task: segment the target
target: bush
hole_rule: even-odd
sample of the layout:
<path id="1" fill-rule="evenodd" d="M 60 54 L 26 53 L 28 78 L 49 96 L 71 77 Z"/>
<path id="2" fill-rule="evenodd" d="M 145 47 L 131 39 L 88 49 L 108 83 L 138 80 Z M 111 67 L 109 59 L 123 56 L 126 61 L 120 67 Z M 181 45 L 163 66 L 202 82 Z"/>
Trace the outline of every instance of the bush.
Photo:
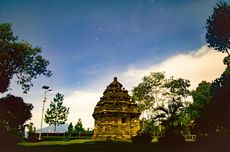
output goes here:
<path id="1" fill-rule="evenodd" d="M 158 142 L 164 144 L 181 144 L 185 142 L 184 137 L 175 133 L 168 133 L 164 135 L 158 139 Z"/>
<path id="2" fill-rule="evenodd" d="M 38 134 L 34 133 L 29 133 L 28 136 L 27 141 L 30 142 L 37 142 L 38 140 Z"/>
<path id="3" fill-rule="evenodd" d="M 152 138 L 151 134 L 140 134 L 142 135 L 135 136 L 134 135 L 131 139 L 133 143 L 151 143 L 152 139 Z"/>

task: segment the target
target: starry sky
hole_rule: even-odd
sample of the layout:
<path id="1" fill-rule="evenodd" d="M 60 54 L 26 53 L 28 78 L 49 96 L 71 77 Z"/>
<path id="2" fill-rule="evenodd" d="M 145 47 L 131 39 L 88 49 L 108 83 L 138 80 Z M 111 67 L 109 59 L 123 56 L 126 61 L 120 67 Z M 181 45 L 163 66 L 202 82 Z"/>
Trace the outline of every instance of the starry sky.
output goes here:
<path id="1" fill-rule="evenodd" d="M 49 85 L 55 90 L 51 93 L 50 100 L 56 92 L 64 93 L 70 103 L 70 98 L 76 103 L 77 98 L 71 98 L 75 94 L 85 91 L 89 88 L 93 93 L 98 92 L 100 97 L 107 84 L 113 80 L 112 76 L 118 76 L 133 67 L 141 69 L 158 64 L 168 59 L 173 56 L 183 54 L 190 54 L 206 45 L 205 36 L 206 29 L 205 28 L 206 19 L 211 15 L 217 0 L 131 0 L 33 0 L 0 0 L 0 23 L 6 22 L 11 23 L 15 35 L 18 35 L 20 40 L 26 40 L 34 46 L 39 46 L 43 49 L 42 56 L 50 61 L 49 69 L 53 71 L 53 76 L 49 78 L 40 77 L 33 81 L 34 86 L 27 95 L 23 95 L 20 88 L 12 83 L 12 93 L 16 95 L 23 96 L 26 101 L 34 104 L 34 115 L 32 120 L 36 122 L 40 115 L 42 91 L 41 85 Z M 92 126 L 92 119 L 83 121 L 89 126 Z M 134 86 L 126 86 L 131 89 Z M 95 102 L 89 105 L 95 106 Z M 92 110 L 89 112 L 91 116 Z"/>

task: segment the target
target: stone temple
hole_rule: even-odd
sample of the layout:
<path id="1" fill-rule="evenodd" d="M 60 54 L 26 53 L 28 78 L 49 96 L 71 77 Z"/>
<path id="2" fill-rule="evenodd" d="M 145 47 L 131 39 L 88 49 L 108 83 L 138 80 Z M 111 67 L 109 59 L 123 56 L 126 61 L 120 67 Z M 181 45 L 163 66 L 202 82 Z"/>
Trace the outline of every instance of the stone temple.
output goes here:
<path id="1" fill-rule="evenodd" d="M 96 140 L 130 140 L 132 136 L 136 135 L 140 128 L 140 124 L 139 117 L 141 113 L 138 109 L 137 105 L 133 99 L 128 95 L 128 91 L 124 89 L 120 83 L 118 82 L 116 76 L 113 81 L 105 90 L 102 97 L 101 97 L 94 110 L 93 116 L 95 120 L 94 133 L 92 138 Z"/>

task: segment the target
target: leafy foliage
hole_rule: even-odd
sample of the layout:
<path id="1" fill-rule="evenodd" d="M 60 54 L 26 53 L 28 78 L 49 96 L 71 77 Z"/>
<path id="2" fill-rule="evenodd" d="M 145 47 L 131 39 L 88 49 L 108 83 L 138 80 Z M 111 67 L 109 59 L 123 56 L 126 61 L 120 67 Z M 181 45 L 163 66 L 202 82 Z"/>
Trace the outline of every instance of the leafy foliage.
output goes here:
<path id="1" fill-rule="evenodd" d="M 156 131 L 155 125 L 162 124 L 166 129 L 166 133 L 170 129 L 175 130 L 176 127 L 186 118 L 181 116 L 181 112 L 183 111 L 186 102 L 186 98 L 190 95 L 190 91 L 187 89 L 190 85 L 189 81 L 181 78 L 175 79 L 172 76 L 170 79 L 166 79 L 164 73 L 158 72 L 154 73 L 149 74 L 151 75 L 143 77 L 143 82 L 133 89 L 133 97 L 137 102 L 142 112 L 147 117 L 142 120 L 143 124 L 142 125 L 142 129 L 148 129 L 142 131 L 147 132 L 151 132 L 151 128 Z"/>
<path id="2" fill-rule="evenodd" d="M 193 93 L 193 99 L 194 101 L 192 105 L 190 105 L 189 110 L 191 116 L 193 117 L 195 125 L 194 130 L 200 135 L 208 134 L 210 136 L 215 136 L 220 133 L 225 133 L 225 134 L 230 131 L 230 124 L 227 116 L 230 115 L 229 109 L 230 103 L 229 105 L 230 97 L 229 99 L 230 85 L 230 75 L 224 72 L 220 78 L 217 78 L 214 82 L 210 83 L 204 81 L 201 83 L 199 85 Z"/>
<path id="3" fill-rule="evenodd" d="M 204 81 L 203 80 L 193 92 L 192 91 L 193 102 L 188 108 L 188 112 L 191 117 L 192 121 L 193 119 L 195 124 L 194 131 L 198 134 L 205 133 L 207 129 L 207 120 L 208 120 L 212 119 L 207 117 L 209 117 L 207 111 L 208 106 L 212 103 L 213 97 L 211 92 L 212 84 L 208 82 Z"/>
<path id="4" fill-rule="evenodd" d="M 229 99 L 230 85 L 230 56 L 228 50 L 230 47 L 230 6 L 225 2 L 218 2 L 214 8 L 213 14 L 207 19 L 206 26 L 207 31 L 206 35 L 206 39 L 209 46 L 220 52 L 229 54 L 224 59 L 223 63 L 227 66 L 225 70 L 222 75 L 213 82 L 211 84 L 203 81 L 196 89 L 193 93 L 194 102 L 189 108 L 190 115 L 194 118 L 195 122 L 195 130 L 197 130 L 199 134 L 207 134 L 210 136 L 215 136 L 219 133 L 224 133 L 229 135 L 230 128 L 228 116 L 229 114 L 229 105 L 230 97 Z"/>
<path id="5" fill-rule="evenodd" d="M 212 88 L 211 83 L 204 81 L 203 80 L 193 92 L 192 91 L 193 102 L 189 107 L 190 114 L 194 120 L 195 119 L 196 119 L 202 116 L 203 114 L 204 116 L 204 112 L 202 112 L 202 109 L 208 104 L 212 102 L 213 96 L 212 98 L 211 88 L 211 86 Z"/>
<path id="6" fill-rule="evenodd" d="M 72 134 L 73 130 L 73 127 L 72 122 L 71 122 L 68 127 L 68 134 Z"/>
<path id="7" fill-rule="evenodd" d="M 184 98 L 186 100 L 185 98 L 190 95 L 190 90 L 189 92 L 188 87 L 190 87 L 190 82 L 189 80 L 181 79 L 183 78 L 173 79 L 173 76 L 165 85 L 166 88 L 168 88 L 170 93 L 168 94 L 172 97 L 170 98 Z"/>
<path id="8" fill-rule="evenodd" d="M 57 93 L 56 96 L 50 104 L 50 108 L 47 109 L 45 116 L 45 122 L 49 124 L 50 125 L 54 124 L 54 132 L 56 132 L 56 125 L 63 124 L 64 124 L 67 119 L 69 112 L 69 108 L 68 108 L 64 106 L 63 107 L 63 103 L 64 95 L 63 95 L 59 93 Z"/>
<path id="9" fill-rule="evenodd" d="M 226 2 L 218 2 L 214 8 L 214 11 L 212 15 L 207 19 L 206 26 L 207 32 L 205 37 L 210 48 L 211 47 L 212 47 L 220 52 L 229 54 L 228 49 L 230 49 L 230 7 Z"/>
<path id="10" fill-rule="evenodd" d="M 25 41 L 19 41 L 17 36 L 14 36 L 10 24 L 4 23 L 5 24 L 0 24 L 0 93 L 6 92 L 8 90 L 10 83 L 10 81 L 13 77 L 15 75 L 17 79 L 17 83 L 20 84 L 25 93 L 27 93 L 30 87 L 33 85 L 31 81 L 39 75 L 51 76 L 51 71 L 48 70 L 47 67 L 49 65 L 49 61 L 45 60 L 41 55 L 39 55 L 41 52 L 41 48 L 37 47 L 32 47 L 32 45 Z"/>
<path id="11" fill-rule="evenodd" d="M 83 127 L 82 120 L 79 118 L 77 123 L 74 128 L 75 130 L 74 131 L 78 133 L 80 133 L 81 131 L 81 133 L 85 131 L 85 129 Z"/>
<path id="12" fill-rule="evenodd" d="M 163 103 L 165 99 L 163 96 L 165 92 L 165 88 L 164 86 L 166 82 L 166 79 L 164 73 L 158 72 L 154 72 L 156 73 L 150 73 L 150 75 L 143 78 L 143 82 L 141 83 L 137 86 L 133 88 L 132 93 L 135 100 L 136 100 L 140 110 L 143 112 L 141 113 L 146 113 L 149 120 L 151 118 L 154 113 L 153 112 L 154 108 L 153 110 L 154 105 Z"/>
<path id="13" fill-rule="evenodd" d="M 155 109 L 161 111 L 161 113 L 157 114 L 154 119 L 160 119 L 162 125 L 165 126 L 166 130 L 166 132 L 169 130 L 175 130 L 173 129 L 179 126 L 177 125 L 180 125 L 179 119 L 179 115 L 181 111 L 181 108 L 183 108 L 183 105 L 181 101 L 177 101 L 174 99 L 171 101 L 169 101 L 168 105 L 163 107 L 163 106 L 158 107 Z"/>
<path id="14" fill-rule="evenodd" d="M 33 108 L 32 104 L 30 104 L 24 103 L 23 99 L 20 97 L 16 97 L 12 95 L 8 94 L 6 97 L 0 98 L 0 134 L 3 133 L 10 132 L 18 134 L 16 133 L 18 133 L 21 126 L 28 120 L 32 117 L 31 111 Z"/>
<path id="15" fill-rule="evenodd" d="M 230 106 L 230 95 L 229 97 L 230 89 L 230 74 L 223 76 L 223 78 L 222 87 L 218 88 L 214 93 L 213 98 L 213 103 L 212 108 L 214 108 L 214 111 L 211 113 L 210 113 L 214 122 L 216 123 L 216 129 L 215 131 L 219 132 L 228 133 L 229 137 L 230 136 L 229 131 L 230 133 L 230 126 L 229 117 L 228 117 L 230 114 L 229 108 Z"/>

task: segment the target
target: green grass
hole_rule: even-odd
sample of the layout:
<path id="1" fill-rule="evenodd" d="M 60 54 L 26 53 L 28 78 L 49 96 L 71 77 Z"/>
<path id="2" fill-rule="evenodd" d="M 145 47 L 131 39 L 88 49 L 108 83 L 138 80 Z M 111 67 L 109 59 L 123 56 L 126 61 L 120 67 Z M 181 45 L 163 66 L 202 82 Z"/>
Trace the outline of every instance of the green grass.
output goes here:
<path id="1" fill-rule="evenodd" d="M 20 146 L 40 146 L 55 145 L 65 145 L 76 144 L 80 144 L 90 142 L 94 142 L 90 139 L 73 139 L 75 140 L 57 141 L 48 141 L 32 142 L 21 142 L 17 144 Z"/>
<path id="2" fill-rule="evenodd" d="M 64 141 L 45 141 L 30 143 L 32 142 L 23 142 L 19 143 L 16 150 L 9 149 L 9 147 L 6 147 L 6 149 L 0 149 L 0 151 L 4 151 L 11 152 L 15 151 L 20 152 L 98 152 L 152 152 L 200 152 L 200 151 L 204 152 L 208 151 L 209 152 L 229 152 L 229 145 L 223 144 L 225 145 L 218 146 L 220 145 L 211 144 L 187 143 L 180 145 L 171 145 L 155 143 L 147 144 L 134 144 L 130 142 L 100 142 L 89 139 L 72 139 L 74 140 Z"/>

